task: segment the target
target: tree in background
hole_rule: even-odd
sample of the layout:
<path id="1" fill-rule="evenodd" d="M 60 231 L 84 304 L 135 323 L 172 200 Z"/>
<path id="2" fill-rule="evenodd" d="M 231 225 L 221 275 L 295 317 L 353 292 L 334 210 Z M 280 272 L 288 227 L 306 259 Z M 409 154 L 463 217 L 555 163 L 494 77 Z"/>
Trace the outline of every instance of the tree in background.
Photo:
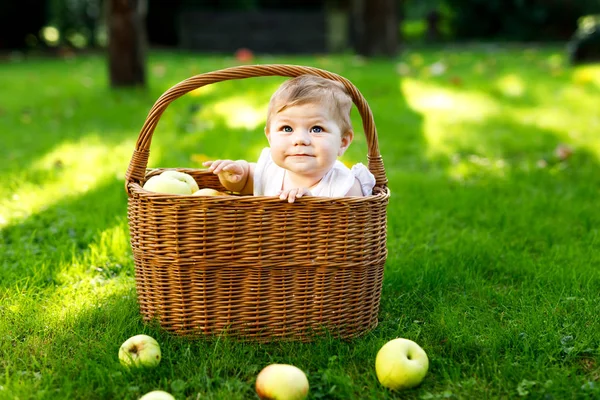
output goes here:
<path id="1" fill-rule="evenodd" d="M 105 0 L 107 5 L 108 43 L 108 59 L 111 87 L 136 86 L 146 86 L 146 55 L 147 47 L 145 19 L 147 8 L 146 0 Z"/>
<path id="2" fill-rule="evenodd" d="M 366 57 L 381 56 L 393 57 L 397 54 L 399 45 L 398 12 L 403 6 L 403 0 L 351 0 L 351 9 L 352 15 L 351 19 L 353 28 L 352 34 L 354 46 L 357 53 Z"/>

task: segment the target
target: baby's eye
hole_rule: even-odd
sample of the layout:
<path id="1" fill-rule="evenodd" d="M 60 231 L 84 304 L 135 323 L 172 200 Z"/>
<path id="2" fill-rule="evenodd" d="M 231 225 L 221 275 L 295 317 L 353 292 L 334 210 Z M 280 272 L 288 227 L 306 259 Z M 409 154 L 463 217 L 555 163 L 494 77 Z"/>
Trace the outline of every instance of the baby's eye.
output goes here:
<path id="1" fill-rule="evenodd" d="M 323 128 L 319 126 L 315 126 L 311 128 L 311 132 L 315 133 L 319 133 L 323 132 Z"/>
<path id="2" fill-rule="evenodd" d="M 294 130 L 289 126 L 284 126 L 280 129 L 284 132 L 290 133 Z"/>

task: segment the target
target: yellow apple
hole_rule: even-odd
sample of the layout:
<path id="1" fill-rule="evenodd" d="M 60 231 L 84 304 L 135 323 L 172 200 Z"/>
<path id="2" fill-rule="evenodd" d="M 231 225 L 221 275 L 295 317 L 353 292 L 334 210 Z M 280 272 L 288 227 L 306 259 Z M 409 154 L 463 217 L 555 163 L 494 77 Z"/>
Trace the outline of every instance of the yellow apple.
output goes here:
<path id="1" fill-rule="evenodd" d="M 141 334 L 130 337 L 120 347 L 118 355 L 120 363 L 124 366 L 136 368 L 143 367 L 156 367 L 159 363 L 161 359 L 161 350 L 157 340 L 147 335 Z"/>
<path id="2" fill-rule="evenodd" d="M 293 365 L 283 364 L 271 364 L 262 369 L 257 377 L 256 384 L 256 392 L 261 400 L 303 400 L 307 398 L 309 389 L 309 384 L 306 376 L 303 371 Z"/>
<path id="3" fill-rule="evenodd" d="M 198 185 L 192 176 L 183 172 L 172 170 L 166 170 L 159 175 L 151 176 L 146 182 L 143 187 L 146 190 L 153 192 L 173 194 L 190 195 L 198 190 Z"/>
<path id="4" fill-rule="evenodd" d="M 146 393 L 138 400 L 175 400 L 175 397 L 169 393 L 165 391 L 157 390 Z"/>
<path id="5" fill-rule="evenodd" d="M 227 195 L 226 193 L 218 191 L 214 189 L 208 188 L 202 188 L 193 193 L 194 196 L 223 196 Z"/>
<path id="6" fill-rule="evenodd" d="M 377 354 L 375 364 L 377 377 L 379 381 L 383 386 L 393 390 L 400 390 L 415 387 L 421 383 L 428 371 L 429 361 L 426 353 L 418 344 L 411 340 L 402 338 L 397 338 L 389 341 L 381 347 Z"/>

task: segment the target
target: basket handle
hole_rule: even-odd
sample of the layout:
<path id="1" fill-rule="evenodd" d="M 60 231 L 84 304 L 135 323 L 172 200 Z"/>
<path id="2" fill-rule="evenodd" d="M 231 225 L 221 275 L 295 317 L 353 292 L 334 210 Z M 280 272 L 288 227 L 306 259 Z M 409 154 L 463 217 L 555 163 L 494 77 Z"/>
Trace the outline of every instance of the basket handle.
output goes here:
<path id="1" fill-rule="evenodd" d="M 387 183 L 383 161 L 380 154 L 376 129 L 372 113 L 365 99 L 356 87 L 347 79 L 339 75 L 325 70 L 312 67 L 280 64 L 267 64 L 263 65 L 249 65 L 237 66 L 193 76 L 174 85 L 160 96 L 151 109 L 140 132 L 125 178 L 125 188 L 129 193 L 129 184 L 135 182 L 139 183 L 144 180 L 149 157 L 149 150 L 153 133 L 162 114 L 170 103 L 185 94 L 203 86 L 222 81 L 265 76 L 276 76 L 295 77 L 305 74 L 316 75 L 342 83 L 348 91 L 361 116 L 368 147 L 368 168 L 375 177 L 377 187 L 385 187 Z"/>

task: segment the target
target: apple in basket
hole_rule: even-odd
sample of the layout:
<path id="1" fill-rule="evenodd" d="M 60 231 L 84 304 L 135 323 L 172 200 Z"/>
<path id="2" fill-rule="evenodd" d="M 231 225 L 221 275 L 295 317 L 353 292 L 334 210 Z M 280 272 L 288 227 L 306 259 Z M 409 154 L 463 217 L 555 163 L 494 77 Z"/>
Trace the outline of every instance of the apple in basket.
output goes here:
<path id="1" fill-rule="evenodd" d="M 146 393 L 138 400 L 175 400 L 175 397 L 169 393 L 165 391 L 160 390 L 157 390 Z"/>
<path id="2" fill-rule="evenodd" d="M 393 390 L 401 390 L 415 387 L 421 383 L 428 371 L 429 362 L 426 352 L 416 343 L 408 339 L 401 338 L 397 338 L 389 341 L 381 347 L 377 354 L 375 364 L 377 377 L 379 381 L 383 386 Z"/>
<path id="3" fill-rule="evenodd" d="M 199 190 L 199 188 L 196 182 L 192 176 L 183 172 L 172 170 L 167 170 L 158 175 L 150 177 L 146 182 L 143 187 L 146 190 L 153 192 L 173 194 L 190 195 Z"/>
<path id="4" fill-rule="evenodd" d="M 194 196 L 223 196 L 227 195 L 226 193 L 218 191 L 214 189 L 210 188 L 202 188 L 193 193 Z"/>
<path id="5" fill-rule="evenodd" d="M 159 363 L 161 359 L 161 350 L 157 341 L 148 335 L 140 334 L 131 337 L 122 344 L 119 350 L 118 357 L 121 364 L 127 368 L 156 367 Z"/>
<path id="6" fill-rule="evenodd" d="M 303 400 L 307 398 L 309 389 L 309 384 L 306 376 L 303 371 L 293 365 L 283 364 L 270 364 L 261 370 L 257 377 L 256 384 L 256 392 L 260 399 L 265 400 Z"/>

